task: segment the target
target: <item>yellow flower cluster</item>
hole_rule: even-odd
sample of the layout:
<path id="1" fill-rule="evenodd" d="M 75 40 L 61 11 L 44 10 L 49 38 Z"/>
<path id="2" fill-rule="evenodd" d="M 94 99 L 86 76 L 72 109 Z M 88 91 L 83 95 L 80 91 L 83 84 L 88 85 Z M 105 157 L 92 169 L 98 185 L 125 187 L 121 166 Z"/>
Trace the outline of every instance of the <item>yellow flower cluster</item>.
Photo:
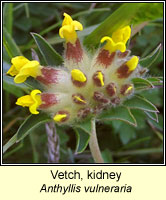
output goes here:
<path id="1" fill-rule="evenodd" d="M 44 79 L 45 87 L 47 93 L 43 93 L 39 90 L 34 90 L 28 95 L 21 97 L 17 100 L 16 104 L 25 107 L 29 107 L 30 112 L 33 114 L 38 114 L 37 108 L 50 113 L 53 119 L 58 123 L 64 122 L 86 117 L 89 113 L 94 114 L 98 114 L 103 109 L 107 107 L 108 105 L 115 106 L 122 102 L 126 97 L 131 96 L 134 90 L 133 84 L 131 84 L 131 78 L 137 76 L 141 67 L 138 64 L 139 60 L 137 56 L 130 56 L 129 58 L 128 50 L 126 50 L 126 44 L 129 39 L 131 34 L 131 30 L 130 26 L 126 26 L 113 32 L 112 37 L 104 36 L 100 42 L 102 43 L 106 42 L 95 57 L 91 59 L 82 48 L 79 42 L 76 31 L 78 30 L 82 31 L 83 27 L 81 23 L 72 19 L 68 14 L 64 13 L 64 19 L 59 32 L 60 37 L 65 39 L 66 43 L 65 60 L 64 64 L 66 70 L 59 69 L 51 67 L 42 67 L 39 62 L 35 60 L 31 61 L 21 55 L 11 59 L 12 65 L 7 74 L 15 77 L 14 79 L 15 83 L 22 83 L 30 76 L 37 79 L 41 81 Z"/>

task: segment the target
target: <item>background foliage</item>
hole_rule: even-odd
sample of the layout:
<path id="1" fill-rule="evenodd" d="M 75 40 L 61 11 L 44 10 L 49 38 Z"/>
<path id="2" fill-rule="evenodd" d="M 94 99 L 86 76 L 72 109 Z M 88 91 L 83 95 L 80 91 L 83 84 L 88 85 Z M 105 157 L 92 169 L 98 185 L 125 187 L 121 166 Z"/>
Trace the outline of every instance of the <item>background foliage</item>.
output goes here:
<path id="1" fill-rule="evenodd" d="M 5 3 L 3 6 L 3 42 L 4 46 L 3 51 L 3 71 L 4 75 L 3 79 L 3 145 L 10 141 L 12 145 L 9 149 L 5 145 L 6 151 L 3 157 L 3 163 L 47 163 L 48 157 L 47 135 L 50 129 L 45 127 L 44 123 L 50 121 L 47 117 L 42 115 L 37 119 L 40 123 L 38 127 L 32 123 L 34 119 L 30 116 L 31 123 L 24 125 L 24 131 L 29 130 L 25 134 L 18 129 L 22 123 L 29 115 L 28 109 L 23 109 L 15 104 L 17 98 L 29 92 L 36 82 L 31 80 L 24 84 L 15 85 L 13 79 L 5 75 L 10 66 L 10 59 L 15 56 L 22 54 L 30 59 L 36 55 L 31 53 L 32 47 L 38 55 L 42 64 L 50 64 L 46 61 L 61 63 L 62 59 L 60 55 L 63 55 L 63 46 L 62 39 L 59 38 L 58 31 L 62 21 L 64 12 L 68 13 L 75 19 L 82 22 L 85 30 L 78 34 L 88 49 L 95 50 L 91 49 L 98 46 L 98 37 L 104 34 L 111 35 L 112 31 L 110 22 L 117 25 L 115 27 L 130 23 L 134 28 L 136 34 L 132 37 L 129 47 L 132 51 L 132 53 L 143 58 L 150 54 L 158 45 L 163 43 L 163 3 L 137 3 L 137 5 L 123 3 Z M 118 116 L 127 119 L 131 123 L 127 123 L 117 120 L 103 120 L 97 123 L 97 133 L 99 142 L 105 162 L 112 163 L 163 163 L 163 92 L 162 88 L 156 88 L 154 89 L 141 91 L 141 95 L 154 104 L 160 112 L 158 120 L 155 112 L 144 112 L 139 109 L 132 109 L 131 115 L 123 107 L 119 111 L 120 115 Z M 58 136 L 53 144 L 56 148 L 57 162 L 64 163 L 86 163 L 93 162 L 88 148 L 79 141 L 88 142 L 89 125 L 85 123 L 73 129 L 70 127 L 56 127 Z M 147 77 L 163 77 L 163 50 L 157 52 L 158 57 L 142 61 L 143 65 L 147 66 L 153 61 Z M 47 49 L 44 58 L 41 45 L 42 39 L 38 34 L 45 38 L 47 42 L 45 46 Z M 126 9 L 126 18 L 116 12 L 119 7 L 124 5 L 123 9 Z M 131 116 L 135 117 L 137 123 L 137 127 L 131 126 L 134 122 Z M 108 114 L 114 118 L 118 117 L 114 115 L 117 111 L 112 111 Z M 128 12 L 128 6 L 132 7 L 133 12 Z M 138 104 L 138 100 L 132 100 L 133 104 Z M 50 60 L 50 54 L 56 55 L 56 59 L 52 56 Z M 100 118 L 107 118 L 107 113 Z M 82 152 L 81 154 L 75 153 L 75 151 Z M 53 51 L 52 47 L 57 51 Z M 134 13 L 137 9 L 137 14 Z M 38 128 L 33 129 L 33 126 Z M 17 133 L 17 138 L 14 134 Z"/>

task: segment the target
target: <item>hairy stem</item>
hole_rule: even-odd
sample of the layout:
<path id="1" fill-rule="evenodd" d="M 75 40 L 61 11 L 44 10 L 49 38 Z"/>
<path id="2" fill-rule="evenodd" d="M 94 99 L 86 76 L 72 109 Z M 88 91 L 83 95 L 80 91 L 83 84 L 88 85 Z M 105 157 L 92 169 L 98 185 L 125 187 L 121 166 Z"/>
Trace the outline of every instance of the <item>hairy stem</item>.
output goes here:
<path id="1" fill-rule="evenodd" d="M 93 158 L 96 163 L 104 163 L 104 161 L 101 155 L 101 154 L 98 143 L 96 132 L 96 126 L 95 119 L 92 119 L 91 122 L 91 136 L 89 141 L 89 145 L 91 153 Z"/>

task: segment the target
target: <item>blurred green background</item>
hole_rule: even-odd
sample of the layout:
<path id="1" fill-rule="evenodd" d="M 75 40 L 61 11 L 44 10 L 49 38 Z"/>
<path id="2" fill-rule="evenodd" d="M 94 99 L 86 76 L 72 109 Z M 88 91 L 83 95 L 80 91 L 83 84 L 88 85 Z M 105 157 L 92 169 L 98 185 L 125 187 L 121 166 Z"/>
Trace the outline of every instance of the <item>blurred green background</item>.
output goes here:
<path id="1" fill-rule="evenodd" d="M 35 49 L 41 59 L 40 53 L 37 48 L 31 36 L 30 32 L 34 32 L 40 34 L 63 56 L 63 44 L 58 34 L 64 12 L 76 17 L 75 19 L 82 23 L 89 33 L 111 14 L 120 7 L 122 3 L 12 3 L 8 7 L 5 2 L 3 5 L 3 21 L 7 17 L 11 18 L 11 24 L 8 25 L 11 27 L 10 33 L 26 58 L 31 59 L 31 48 Z M 138 123 L 138 127 L 134 127 L 119 121 L 113 121 L 102 123 L 97 123 L 97 132 L 99 143 L 105 162 L 112 163 L 163 163 L 163 155 L 162 151 L 163 145 L 163 88 L 157 88 L 140 93 L 153 103 L 160 110 L 158 123 L 148 118 L 144 112 L 137 110 L 133 111 Z M 3 163 L 47 163 L 47 137 L 44 125 L 41 125 L 19 143 L 12 146 L 3 156 Z M 14 87 L 12 89 L 4 80 L 3 87 L 3 145 L 17 132 L 20 125 L 26 118 L 29 114 L 28 109 L 23 109 L 15 104 L 17 98 L 25 94 L 22 89 Z M 161 43 L 163 45 L 163 18 L 156 16 L 156 20 L 152 20 L 131 39 L 129 47 L 132 51 L 132 55 L 137 55 L 141 57 L 145 57 Z M 93 162 L 90 152 L 88 147 L 82 154 L 75 154 L 76 139 L 75 134 L 72 128 L 65 127 L 56 129 L 60 139 L 59 146 L 60 144 L 59 163 L 86 163 Z M 151 67 L 147 76 L 163 77 L 163 51 L 161 50 L 160 54 Z M 10 58 L 3 47 L 4 73 L 5 73 L 10 64 Z M 148 21 L 150 17 L 147 12 L 141 11 L 145 13 L 139 16 L 144 21 Z M 162 13 L 162 4 L 158 12 Z M 81 41 L 86 36 L 82 34 Z M 153 16 L 157 13 L 153 11 Z M 135 17 L 133 23 L 137 21 Z"/>

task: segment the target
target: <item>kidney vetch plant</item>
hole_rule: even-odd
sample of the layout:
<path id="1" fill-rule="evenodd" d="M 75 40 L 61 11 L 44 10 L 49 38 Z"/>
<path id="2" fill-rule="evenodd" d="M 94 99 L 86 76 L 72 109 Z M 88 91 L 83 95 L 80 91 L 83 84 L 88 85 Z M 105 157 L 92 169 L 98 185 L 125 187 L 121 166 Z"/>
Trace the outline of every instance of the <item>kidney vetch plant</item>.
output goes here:
<path id="1" fill-rule="evenodd" d="M 116 111 L 116 107 L 120 109 L 126 109 L 131 118 L 133 117 L 128 107 L 132 102 L 132 98 L 137 98 L 138 104 L 142 101 L 153 109 L 152 112 L 158 112 L 154 105 L 140 96 L 136 95 L 139 91 L 136 84 L 143 82 L 145 84 L 149 84 L 153 87 L 151 81 L 146 79 L 145 80 L 148 69 L 139 65 L 139 56 L 132 55 L 131 51 L 126 48 L 131 35 L 131 28 L 129 25 L 120 27 L 113 32 L 111 37 L 106 35 L 100 39 L 100 48 L 93 54 L 83 47 L 83 46 L 79 39 L 76 31 L 83 31 L 83 25 L 79 22 L 74 20 L 65 12 L 62 26 L 59 30 L 59 35 L 65 41 L 64 46 L 64 61 L 62 66 L 45 66 L 41 65 L 39 60 L 30 60 L 22 56 L 16 56 L 11 59 L 12 64 L 7 74 L 14 77 L 14 82 L 18 84 L 25 82 L 30 77 L 38 81 L 41 85 L 43 89 L 36 88 L 30 92 L 30 94 L 18 98 L 16 104 L 23 107 L 28 107 L 31 114 L 38 116 L 42 113 L 46 113 L 49 119 L 51 118 L 58 126 L 68 125 L 76 128 L 80 125 L 86 132 L 86 126 L 84 127 L 85 122 L 91 122 L 90 134 L 83 149 L 89 143 L 90 149 L 93 157 L 96 162 L 102 163 L 103 159 L 100 152 L 96 136 L 95 121 L 105 120 L 110 116 L 112 111 Z M 136 125 L 136 121 L 132 122 Z"/>

